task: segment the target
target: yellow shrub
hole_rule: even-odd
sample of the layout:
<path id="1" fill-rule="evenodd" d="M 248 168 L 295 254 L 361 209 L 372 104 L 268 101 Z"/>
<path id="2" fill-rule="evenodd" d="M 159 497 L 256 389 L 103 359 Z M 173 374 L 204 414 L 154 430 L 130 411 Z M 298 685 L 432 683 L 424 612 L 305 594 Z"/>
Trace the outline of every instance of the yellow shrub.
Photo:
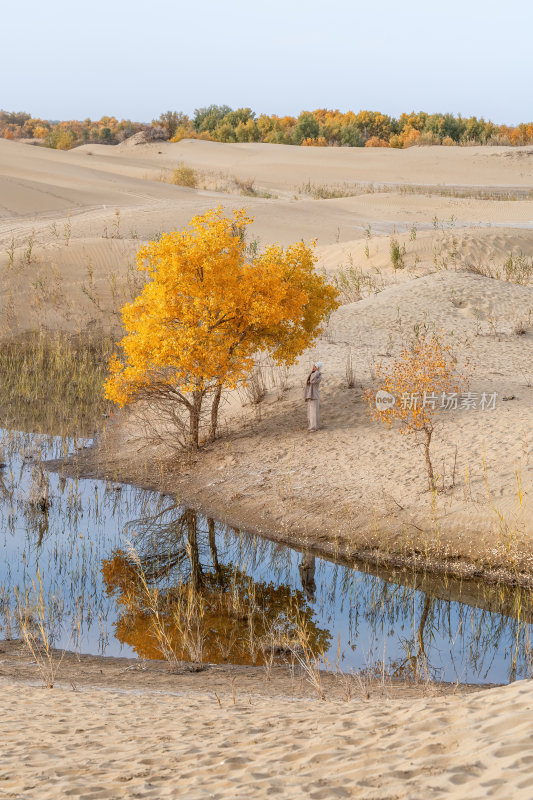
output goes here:
<path id="1" fill-rule="evenodd" d="M 327 147 L 327 142 L 325 137 L 318 137 L 317 139 L 307 138 L 302 141 L 302 146 Z"/>
<path id="2" fill-rule="evenodd" d="M 196 188 L 198 184 L 198 174 L 193 168 L 189 167 L 182 163 L 179 167 L 174 170 L 170 182 L 174 184 L 191 188 Z"/>
<path id="3" fill-rule="evenodd" d="M 385 140 L 375 136 L 367 140 L 364 147 L 390 147 L 389 142 Z"/>

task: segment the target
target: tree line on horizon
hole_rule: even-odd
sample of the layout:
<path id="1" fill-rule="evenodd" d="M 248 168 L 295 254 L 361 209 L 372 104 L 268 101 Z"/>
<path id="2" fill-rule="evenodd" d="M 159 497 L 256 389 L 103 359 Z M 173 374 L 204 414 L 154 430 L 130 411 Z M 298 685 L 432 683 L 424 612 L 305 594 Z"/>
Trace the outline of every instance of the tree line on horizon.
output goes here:
<path id="1" fill-rule="evenodd" d="M 85 144 L 116 144 L 144 130 L 148 139 L 165 139 L 176 142 L 189 137 L 220 142 L 259 142 L 305 146 L 384 147 L 402 148 L 418 145 L 506 145 L 517 146 L 533 144 L 533 122 L 513 126 L 501 125 L 473 116 L 467 118 L 460 115 L 419 112 L 403 113 L 397 118 L 376 111 L 342 112 L 337 110 L 319 109 L 312 111 L 302 111 L 298 117 L 262 114 L 258 116 L 249 108 L 233 109 L 226 105 L 212 105 L 195 110 L 193 117 L 178 111 L 167 111 L 150 124 L 104 116 L 99 120 L 50 121 L 32 117 L 30 113 L 0 111 L 0 138 L 29 141 L 49 147 L 66 150 Z"/>

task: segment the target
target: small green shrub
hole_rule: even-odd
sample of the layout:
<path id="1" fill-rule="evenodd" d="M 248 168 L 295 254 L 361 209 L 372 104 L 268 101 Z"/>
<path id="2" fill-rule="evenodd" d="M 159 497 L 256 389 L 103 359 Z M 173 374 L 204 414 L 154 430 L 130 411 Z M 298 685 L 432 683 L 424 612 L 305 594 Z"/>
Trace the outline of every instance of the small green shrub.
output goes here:
<path id="1" fill-rule="evenodd" d="M 521 285 L 528 285 L 533 279 L 533 258 L 527 256 L 522 253 L 516 254 L 510 253 L 504 264 L 500 267 L 495 267 L 485 263 L 468 264 L 467 269 L 473 273 L 494 279 L 501 280 Z"/>
<path id="2" fill-rule="evenodd" d="M 506 281 L 523 285 L 527 285 L 533 279 L 533 258 L 529 258 L 520 252 L 518 255 L 510 253 L 503 266 L 503 269 Z"/>
<path id="3" fill-rule="evenodd" d="M 404 268 L 405 266 L 404 258 L 406 251 L 405 245 L 400 246 L 398 239 L 392 237 L 390 243 L 390 256 L 392 265 L 395 270 Z"/>

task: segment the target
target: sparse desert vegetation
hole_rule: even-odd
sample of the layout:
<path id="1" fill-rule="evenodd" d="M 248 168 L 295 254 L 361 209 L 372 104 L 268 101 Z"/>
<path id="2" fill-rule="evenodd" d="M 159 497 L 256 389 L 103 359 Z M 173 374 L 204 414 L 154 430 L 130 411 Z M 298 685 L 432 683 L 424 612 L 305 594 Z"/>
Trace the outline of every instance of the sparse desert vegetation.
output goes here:
<path id="1" fill-rule="evenodd" d="M 107 686 L 106 705 L 143 729 L 149 691 L 172 692 L 172 706 L 199 736 L 189 705 L 210 724 L 246 712 L 246 735 L 265 704 L 291 727 L 297 705 L 308 720 L 314 706 L 354 717 L 378 731 L 374 700 L 387 703 L 387 719 L 406 735 L 405 715 L 417 698 L 408 758 L 434 723 L 434 708 L 457 709 L 447 746 L 462 735 L 466 710 L 492 722 L 493 708 L 478 688 L 531 676 L 533 549 L 531 539 L 532 234 L 530 227 L 530 184 L 520 152 L 505 148 L 438 147 L 428 162 L 425 148 L 359 147 L 363 136 L 351 131 L 351 147 L 280 147 L 253 141 L 220 145 L 221 127 L 196 131 L 198 141 L 176 141 L 191 122 L 171 113 L 133 141 L 104 146 L 96 136 L 89 147 L 59 153 L 0 140 L 0 161 L 33 177 L 0 188 L 5 215 L 0 220 L 1 403 L 0 506 L 1 529 L 0 614 L 4 674 L 19 682 L 16 694 L 47 709 L 50 696 L 88 702 L 95 686 Z M 322 361 L 321 430 L 307 434 L 302 393 L 310 368 Z M 491 694 L 514 715 L 525 699 L 518 681 Z M 332 143 L 308 116 L 298 122 L 302 145 Z M 231 117 L 224 122 L 242 135 L 254 135 L 254 120 Z M 395 411 L 376 408 L 378 391 L 396 395 Z M 100 690 L 88 720 L 105 719 Z M 404 159 L 410 158 L 410 185 L 403 179 Z M 75 740 L 89 746 L 77 719 Z M 302 705 L 275 700 L 279 695 L 303 699 Z M 20 713 L 6 694 L 7 716 Z M 28 680 L 54 690 L 21 687 Z M 162 727 L 160 698 L 152 706 Z"/>

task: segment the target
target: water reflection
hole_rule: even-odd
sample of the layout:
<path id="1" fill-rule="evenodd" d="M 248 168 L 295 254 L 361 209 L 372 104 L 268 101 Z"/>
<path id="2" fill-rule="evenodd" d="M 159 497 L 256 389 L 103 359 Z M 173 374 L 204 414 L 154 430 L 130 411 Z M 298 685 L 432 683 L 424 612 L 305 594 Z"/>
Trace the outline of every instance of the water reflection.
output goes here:
<path id="1" fill-rule="evenodd" d="M 314 612 L 310 607 L 303 592 L 284 584 L 254 580 L 242 567 L 230 561 L 222 564 L 218 553 L 215 522 L 211 519 L 199 519 L 196 512 L 173 504 L 155 517 L 137 520 L 126 528 L 134 536 L 135 550 L 116 550 L 112 558 L 103 562 L 102 570 L 108 594 L 116 596 L 123 612 L 114 626 L 117 640 L 132 646 L 138 655 L 147 658 L 165 658 L 169 649 L 181 660 L 246 664 L 266 663 L 274 654 L 280 656 L 297 643 L 295 627 L 304 632 L 311 652 L 319 654 L 327 650 L 331 640 L 331 633 L 317 625 Z"/>
<path id="2" fill-rule="evenodd" d="M 0 476 L 0 636 L 16 635 L 17 595 L 30 605 L 36 601 L 33 585 L 38 569 L 42 579 L 48 629 L 55 645 L 94 654 L 160 656 L 161 645 L 154 633 L 154 618 L 159 614 L 163 630 L 179 657 L 262 664 L 275 644 L 293 642 L 298 625 L 307 630 L 315 652 L 325 649 L 327 659 L 347 669 L 373 669 L 377 665 L 399 675 L 413 675 L 423 666 L 436 678 L 476 682 L 503 682 L 531 674 L 531 627 L 533 612 L 530 591 L 434 578 L 404 571 L 333 562 L 248 534 L 228 529 L 176 505 L 170 498 L 135 488 L 97 480 L 75 480 L 50 473 L 46 490 L 47 504 L 42 507 L 43 487 L 38 462 L 85 443 L 5 432 L 3 467 Z M 132 557 L 128 543 L 133 544 L 139 560 Z"/>
<path id="3" fill-rule="evenodd" d="M 316 602 L 316 584 L 315 580 L 316 560 L 314 556 L 310 553 L 304 553 L 302 556 L 301 561 L 298 567 L 302 588 L 308 601 L 312 603 Z"/>

